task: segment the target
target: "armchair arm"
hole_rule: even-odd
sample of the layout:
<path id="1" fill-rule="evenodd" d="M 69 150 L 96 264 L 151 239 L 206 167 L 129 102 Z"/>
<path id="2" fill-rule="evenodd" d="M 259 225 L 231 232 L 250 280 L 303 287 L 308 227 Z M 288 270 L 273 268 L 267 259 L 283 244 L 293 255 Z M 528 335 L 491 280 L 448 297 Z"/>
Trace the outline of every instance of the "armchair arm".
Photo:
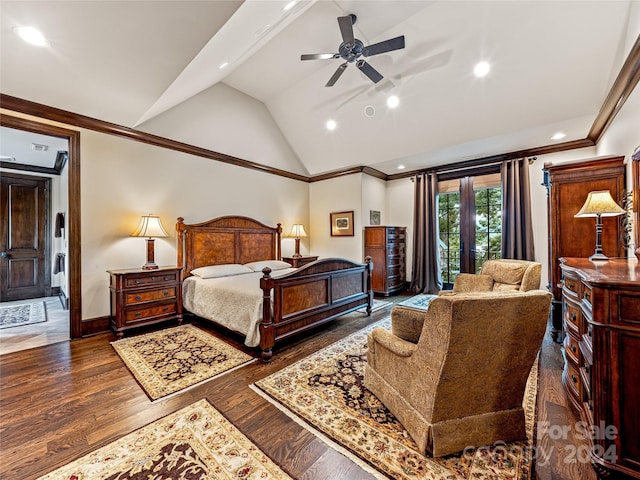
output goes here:
<path id="1" fill-rule="evenodd" d="M 402 357 L 409 357 L 414 354 L 417 349 L 417 344 L 399 338 L 385 328 L 380 327 L 375 329 L 371 332 L 371 336 L 376 343 L 389 350 L 396 355 Z"/>
<path id="2" fill-rule="evenodd" d="M 413 343 L 417 343 L 420 337 L 425 318 L 425 311 L 409 307 L 401 306 L 396 306 L 391 310 L 392 329 L 392 333 L 399 338 Z"/>

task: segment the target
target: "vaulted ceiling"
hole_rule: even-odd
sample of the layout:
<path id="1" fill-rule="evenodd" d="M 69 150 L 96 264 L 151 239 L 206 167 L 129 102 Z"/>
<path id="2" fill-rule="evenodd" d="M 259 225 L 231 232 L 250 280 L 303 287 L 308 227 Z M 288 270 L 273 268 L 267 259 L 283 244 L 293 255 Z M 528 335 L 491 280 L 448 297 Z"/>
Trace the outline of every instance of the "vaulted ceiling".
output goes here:
<path id="1" fill-rule="evenodd" d="M 140 130 L 173 107 L 221 82 L 263 103 L 307 173 L 313 175 L 356 165 L 368 165 L 388 174 L 397 173 L 399 165 L 415 169 L 585 138 L 605 99 L 627 54 L 624 40 L 637 36 L 639 7 L 629 0 L 558 1 L 298 0 L 289 10 L 283 10 L 290 0 L 134 1 L 1 1 L 0 89 L 2 93 Z M 333 87 L 324 87 L 343 59 L 301 61 L 300 54 L 337 53 L 342 38 L 336 17 L 355 14 L 354 36 L 368 45 L 404 34 L 406 48 L 365 59 L 385 77 L 376 85 L 351 62 Z M 41 50 L 23 43 L 14 33 L 15 26 L 34 25 L 44 33 L 50 44 Z M 490 62 L 489 75 L 476 79 L 472 70 L 479 61 Z M 397 95 L 400 104 L 393 110 L 385 104 L 389 95 Z M 334 119 L 337 129 L 327 131 L 326 120 Z M 550 139 L 559 130 L 567 135 L 561 140 Z M 201 105 L 214 110 L 218 105 Z"/>

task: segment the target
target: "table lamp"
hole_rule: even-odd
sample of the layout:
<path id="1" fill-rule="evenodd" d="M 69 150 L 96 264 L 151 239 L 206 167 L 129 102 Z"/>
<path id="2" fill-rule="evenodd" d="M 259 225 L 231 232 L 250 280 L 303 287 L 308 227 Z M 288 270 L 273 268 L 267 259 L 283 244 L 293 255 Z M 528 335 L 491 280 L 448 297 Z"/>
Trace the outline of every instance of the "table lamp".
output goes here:
<path id="1" fill-rule="evenodd" d="M 578 217 L 596 217 L 596 242 L 595 253 L 588 259 L 592 261 L 605 261 L 609 258 L 603 254 L 602 245 L 602 233 L 603 229 L 602 220 L 602 216 L 616 216 L 626 213 L 612 198 L 609 190 L 595 191 L 590 192 L 582 208 L 573 216 Z"/>
<path id="2" fill-rule="evenodd" d="M 147 237 L 147 259 L 146 264 L 142 266 L 142 269 L 148 270 L 153 269 L 159 269 L 158 265 L 154 261 L 154 237 L 167 237 L 168 235 L 161 223 L 159 216 L 150 214 L 142 217 L 137 228 L 131 235 L 137 237 Z"/>
<path id="3" fill-rule="evenodd" d="M 289 235 L 287 236 L 295 238 L 295 253 L 293 254 L 293 258 L 301 258 L 302 256 L 300 253 L 300 237 L 307 237 L 307 235 L 302 224 L 294 224 Z"/>

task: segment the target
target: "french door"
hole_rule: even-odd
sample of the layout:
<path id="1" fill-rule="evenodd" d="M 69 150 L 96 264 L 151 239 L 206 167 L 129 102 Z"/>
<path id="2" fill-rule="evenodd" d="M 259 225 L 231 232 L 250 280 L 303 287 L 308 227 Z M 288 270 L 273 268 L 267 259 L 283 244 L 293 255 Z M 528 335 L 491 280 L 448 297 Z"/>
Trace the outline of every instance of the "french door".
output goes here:
<path id="1" fill-rule="evenodd" d="M 438 197 L 441 274 L 445 288 L 451 288 L 457 273 L 476 273 L 487 259 L 501 258 L 502 228 L 502 191 L 499 172 L 481 175 L 468 175 L 457 178 L 440 180 L 439 185 L 439 193 Z"/>

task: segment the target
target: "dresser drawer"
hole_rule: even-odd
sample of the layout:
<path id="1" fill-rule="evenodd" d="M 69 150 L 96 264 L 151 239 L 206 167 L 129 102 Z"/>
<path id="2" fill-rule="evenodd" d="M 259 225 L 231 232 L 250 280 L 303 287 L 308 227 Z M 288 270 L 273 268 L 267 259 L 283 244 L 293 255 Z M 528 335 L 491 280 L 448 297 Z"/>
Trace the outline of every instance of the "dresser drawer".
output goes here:
<path id="1" fill-rule="evenodd" d="M 590 306 L 592 303 L 592 288 L 588 285 L 582 284 L 582 300 L 587 302 Z"/>
<path id="2" fill-rule="evenodd" d="M 580 307 L 567 300 L 565 300 L 564 303 L 565 308 L 564 310 L 565 328 L 573 332 L 577 335 L 580 330 L 581 332 L 581 312 Z"/>
<path id="3" fill-rule="evenodd" d="M 125 306 L 133 305 L 153 301 L 175 299 L 177 295 L 177 290 L 175 286 L 159 289 L 142 291 L 127 293 L 125 297 Z"/>
<path id="4" fill-rule="evenodd" d="M 566 355 L 570 358 L 575 365 L 579 365 L 581 363 L 581 359 L 579 343 L 578 339 L 571 334 L 565 336 L 563 343 L 565 350 Z"/>
<path id="5" fill-rule="evenodd" d="M 178 271 L 172 271 L 174 272 L 159 273 L 152 275 L 145 274 L 141 275 L 128 275 L 125 279 L 125 287 L 127 288 L 145 285 L 149 285 L 178 282 Z"/>
<path id="6" fill-rule="evenodd" d="M 126 310 L 125 315 L 125 321 L 127 325 L 142 321 L 146 321 L 152 318 L 176 314 L 177 310 L 177 306 L 175 302 L 166 304 L 156 305 L 147 308 L 133 309 Z"/>
<path id="7" fill-rule="evenodd" d="M 580 375 L 578 370 L 575 366 L 568 362 L 563 372 L 563 378 L 565 385 L 569 387 L 567 391 L 578 403 L 581 399 L 581 382 Z"/>
<path id="8" fill-rule="evenodd" d="M 563 279 L 565 293 L 573 298 L 580 299 L 580 288 L 581 282 L 576 278 L 566 275 Z"/>

